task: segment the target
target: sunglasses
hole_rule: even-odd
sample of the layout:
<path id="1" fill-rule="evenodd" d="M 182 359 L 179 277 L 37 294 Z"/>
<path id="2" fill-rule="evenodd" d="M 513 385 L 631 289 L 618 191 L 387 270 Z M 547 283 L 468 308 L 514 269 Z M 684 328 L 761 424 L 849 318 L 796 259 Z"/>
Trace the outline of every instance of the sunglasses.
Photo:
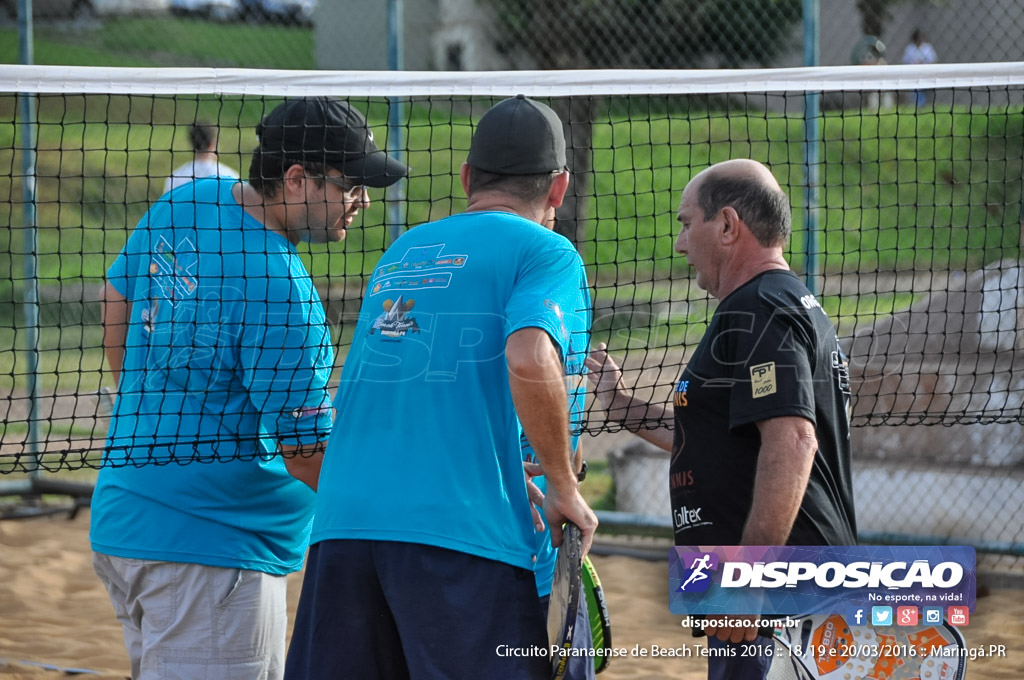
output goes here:
<path id="1" fill-rule="evenodd" d="M 346 178 L 341 176 L 324 176 L 323 179 L 329 183 L 334 185 L 342 189 L 344 197 L 350 200 L 355 200 L 360 199 L 367 188 L 363 185 L 354 184 Z"/>

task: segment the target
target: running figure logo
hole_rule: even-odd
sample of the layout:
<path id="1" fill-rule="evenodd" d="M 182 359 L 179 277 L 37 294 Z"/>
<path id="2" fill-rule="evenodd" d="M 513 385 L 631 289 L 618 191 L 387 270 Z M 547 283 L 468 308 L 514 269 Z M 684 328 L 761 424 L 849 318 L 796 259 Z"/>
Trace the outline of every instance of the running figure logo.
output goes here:
<path id="1" fill-rule="evenodd" d="M 684 580 L 679 589 L 680 592 L 694 593 L 707 591 L 711 584 L 711 572 L 715 571 L 719 565 L 719 558 L 717 554 L 712 552 L 695 552 L 683 554 L 683 564 L 687 566 Z"/>

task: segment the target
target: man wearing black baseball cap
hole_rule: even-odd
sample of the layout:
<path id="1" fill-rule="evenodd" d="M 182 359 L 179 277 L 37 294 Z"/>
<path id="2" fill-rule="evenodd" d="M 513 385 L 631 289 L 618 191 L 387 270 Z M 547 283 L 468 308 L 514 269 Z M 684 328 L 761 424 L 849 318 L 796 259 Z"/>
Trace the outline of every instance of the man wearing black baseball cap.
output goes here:
<path id="1" fill-rule="evenodd" d="M 409 168 L 387 155 L 376 146 L 372 132 L 362 114 L 345 102 L 327 97 L 311 97 L 287 100 L 274 109 L 255 129 L 260 141 L 253 154 L 248 185 L 240 185 L 236 190 L 236 196 L 250 214 L 294 243 L 301 241 L 323 242 L 341 240 L 359 210 L 370 205 L 365 187 L 381 188 L 389 186 L 408 174 Z"/>
<path id="2" fill-rule="evenodd" d="M 93 496 L 91 537 L 95 567 L 122 622 L 134 678 L 239 677 L 279 680 L 283 674 L 287 620 L 284 576 L 301 568 L 307 544 L 320 456 L 333 419 L 327 382 L 334 367 L 334 354 L 321 300 L 294 246 L 301 241 L 340 241 L 357 213 L 370 202 L 365 186 L 384 187 L 405 176 L 409 170 L 378 150 L 363 116 L 343 102 L 324 98 L 286 100 L 261 122 L 248 183 L 222 178 L 196 180 L 169 192 L 148 210 L 110 270 L 104 298 L 104 342 L 119 391 L 110 425 L 105 464 Z"/>
<path id="3" fill-rule="evenodd" d="M 257 127 L 256 131 L 260 140 L 259 149 L 262 153 L 288 159 L 310 162 L 335 168 L 345 177 L 358 184 L 378 188 L 389 186 L 408 174 L 408 168 L 387 155 L 376 146 L 373 135 L 364 116 L 346 102 L 326 97 L 313 97 L 287 100 L 272 111 Z"/>
<path id="4" fill-rule="evenodd" d="M 386 251 L 370 279 L 335 405 L 339 417 L 324 456 L 307 568 L 286 670 L 288 680 L 346 676 L 366 680 L 407 677 L 457 679 L 551 677 L 546 624 L 534 577 L 540 535 L 524 478 L 520 423 L 548 479 L 543 511 L 556 543 L 567 518 L 581 528 L 586 551 L 598 522 L 580 494 L 571 461 L 568 406 L 563 365 L 582 365 L 589 332 L 589 295 L 583 263 L 571 242 L 550 230 L 569 183 L 561 121 L 549 107 L 521 96 L 500 102 L 480 119 L 460 179 L 469 199 L 466 212 L 407 231 Z"/>

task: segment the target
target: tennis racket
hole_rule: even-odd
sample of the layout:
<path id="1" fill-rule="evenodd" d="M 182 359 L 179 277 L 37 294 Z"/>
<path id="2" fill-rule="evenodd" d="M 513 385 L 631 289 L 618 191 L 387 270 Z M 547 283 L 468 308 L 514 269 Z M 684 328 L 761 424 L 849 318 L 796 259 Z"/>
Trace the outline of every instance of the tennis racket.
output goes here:
<path id="1" fill-rule="evenodd" d="M 583 558 L 581 579 L 588 609 L 588 614 L 592 637 L 593 649 L 606 649 L 606 654 L 593 656 L 595 673 L 600 673 L 608 667 L 611 655 L 612 634 L 609 614 L 606 600 L 596 569 L 588 556 Z"/>
<path id="2" fill-rule="evenodd" d="M 775 628 L 775 640 L 785 648 L 774 655 L 769 679 L 828 680 L 912 680 L 963 680 L 966 668 L 965 641 L 959 630 L 946 623 L 914 626 L 850 626 L 842 616 L 834 614 L 804 617 L 798 627 Z"/>
<path id="3" fill-rule="evenodd" d="M 553 680 L 562 680 L 567 669 L 579 604 L 582 560 L 582 536 L 578 527 L 570 522 L 563 526 L 563 541 L 558 550 L 549 603 L 547 623 L 551 654 Z"/>

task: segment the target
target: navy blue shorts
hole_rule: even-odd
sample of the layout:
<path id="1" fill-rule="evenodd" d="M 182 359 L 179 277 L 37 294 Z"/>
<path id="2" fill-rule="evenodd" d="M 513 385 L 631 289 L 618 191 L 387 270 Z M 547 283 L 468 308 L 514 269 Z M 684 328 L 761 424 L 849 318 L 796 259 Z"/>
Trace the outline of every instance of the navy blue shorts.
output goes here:
<path id="1" fill-rule="evenodd" d="M 545 618 L 536 590 L 533 571 L 455 551 L 425 545 L 384 541 L 336 540 L 317 543 L 310 550 L 285 671 L 285 680 L 396 679 L 476 680 L 482 678 L 547 679 L 551 674 Z"/>

